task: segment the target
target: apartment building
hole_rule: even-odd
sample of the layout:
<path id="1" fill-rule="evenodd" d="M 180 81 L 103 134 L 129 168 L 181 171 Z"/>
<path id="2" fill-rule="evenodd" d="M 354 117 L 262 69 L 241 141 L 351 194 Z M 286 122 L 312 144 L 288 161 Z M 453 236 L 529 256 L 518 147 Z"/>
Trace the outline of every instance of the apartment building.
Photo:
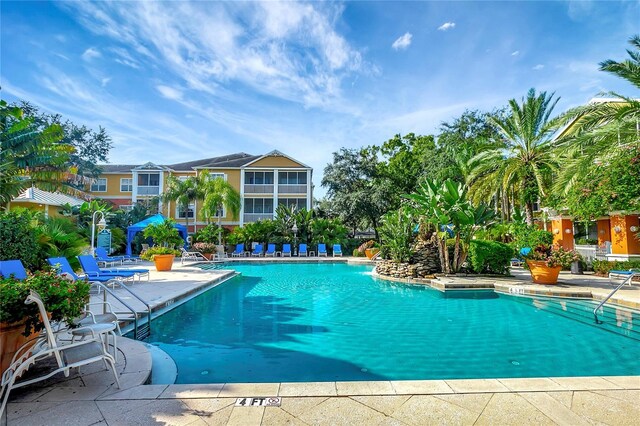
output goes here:
<path id="1" fill-rule="evenodd" d="M 226 179 L 241 195 L 241 213 L 235 220 L 226 209 L 218 213 L 222 216 L 221 223 L 226 226 L 235 226 L 266 219 L 274 218 L 276 207 L 281 204 L 294 205 L 298 208 L 312 209 L 312 168 L 278 151 L 273 151 L 263 155 L 253 155 L 241 153 L 174 164 L 160 165 L 149 162 L 141 165 L 102 165 L 103 172 L 90 186 L 89 193 L 92 197 L 108 200 L 121 208 L 131 208 L 136 202 L 149 201 L 162 194 L 167 184 L 167 176 L 174 175 L 181 179 L 196 176 L 206 170 L 211 176 Z M 159 202 L 158 208 L 165 216 L 173 218 L 180 223 L 186 224 L 188 217 L 190 232 L 205 224 L 198 211 L 197 200 L 185 210 L 177 207 L 175 203 L 167 203 Z"/>

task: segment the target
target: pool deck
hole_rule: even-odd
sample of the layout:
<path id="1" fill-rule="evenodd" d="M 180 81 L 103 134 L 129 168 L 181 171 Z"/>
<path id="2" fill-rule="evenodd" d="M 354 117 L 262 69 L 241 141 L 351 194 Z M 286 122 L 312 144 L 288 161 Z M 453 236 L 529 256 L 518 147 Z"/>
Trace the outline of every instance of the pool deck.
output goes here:
<path id="1" fill-rule="evenodd" d="M 82 368 L 81 374 L 74 372 L 69 378 L 57 377 L 14 391 L 0 425 L 155 425 L 276 425 L 283 424 L 306 425 L 368 424 L 388 425 L 465 424 L 563 424 L 567 425 L 596 424 L 624 425 L 636 424 L 640 414 L 640 376 L 403 381 L 354 382 L 223 384 L 189 385 L 147 384 L 151 375 L 151 355 L 141 342 L 121 337 L 118 344 L 120 353 L 117 366 L 122 386 L 121 390 L 114 387 L 113 378 L 100 363 Z M 158 310 L 179 302 L 180 297 L 197 294 L 233 276 L 230 270 L 204 271 L 192 265 L 181 265 L 177 261 L 172 272 L 151 272 L 151 282 L 134 283 L 133 289 Z M 466 288 L 480 287 L 490 281 L 497 291 L 509 292 L 509 288 L 524 288 L 530 291 L 550 292 L 549 287 L 531 284 L 527 271 L 514 269 L 512 278 L 482 278 L 460 277 L 442 279 L 445 289 L 450 283 L 469 284 Z M 607 279 L 591 276 L 574 276 L 562 273 L 560 286 L 553 286 L 552 293 L 566 292 L 568 296 L 603 297 L 612 288 Z M 234 407 L 237 397 L 279 396 L 283 399 L 280 407 Z M 638 290 L 625 288 L 621 298 L 629 303 L 640 303 Z M 122 290 L 116 288 L 116 292 L 126 297 Z M 297 262 L 316 259 L 293 259 Z M 359 263 L 371 264 L 358 258 Z"/>

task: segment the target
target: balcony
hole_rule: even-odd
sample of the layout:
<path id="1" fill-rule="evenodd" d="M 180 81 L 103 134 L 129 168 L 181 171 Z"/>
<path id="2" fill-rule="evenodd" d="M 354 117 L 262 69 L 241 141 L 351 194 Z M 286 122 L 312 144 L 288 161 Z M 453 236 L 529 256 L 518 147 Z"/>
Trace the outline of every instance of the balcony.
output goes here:
<path id="1" fill-rule="evenodd" d="M 159 186 L 138 186 L 137 189 L 137 195 L 140 196 L 155 196 L 159 195 L 160 191 L 159 190 Z"/>
<path id="2" fill-rule="evenodd" d="M 273 219 L 273 213 L 246 213 L 243 215 L 243 219 L 244 223 L 248 223 L 255 222 L 259 220 L 262 220 Z"/>
<path id="3" fill-rule="evenodd" d="M 305 184 L 290 185 L 288 184 L 284 185 L 279 183 L 278 188 L 278 193 L 281 194 L 306 194 L 307 192 L 307 185 Z"/>
<path id="4" fill-rule="evenodd" d="M 274 184 L 244 184 L 244 194 L 272 194 L 274 190 Z"/>

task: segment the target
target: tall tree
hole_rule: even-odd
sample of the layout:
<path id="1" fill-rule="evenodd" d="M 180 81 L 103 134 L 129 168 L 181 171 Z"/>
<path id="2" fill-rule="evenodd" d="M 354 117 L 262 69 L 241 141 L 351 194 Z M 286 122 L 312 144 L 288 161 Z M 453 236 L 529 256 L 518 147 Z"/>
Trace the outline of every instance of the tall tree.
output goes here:
<path id="1" fill-rule="evenodd" d="M 206 183 L 204 173 L 197 176 L 191 176 L 185 179 L 181 179 L 171 174 L 167 179 L 167 187 L 160 198 L 164 201 L 169 202 L 176 201 L 179 210 L 185 212 L 186 227 L 189 229 L 189 217 L 188 213 L 189 205 L 195 201 L 204 199 L 205 193 L 205 187 Z"/>
<path id="2" fill-rule="evenodd" d="M 333 207 L 342 221 L 354 230 L 363 222 L 374 229 L 377 238 L 380 217 L 390 209 L 391 191 L 384 181 L 380 179 L 378 159 L 375 151 L 370 149 L 351 149 L 343 148 L 333 154 L 333 162 L 326 166 L 321 184 L 328 189 L 327 195 L 331 199 Z"/>
<path id="3" fill-rule="evenodd" d="M 469 176 L 470 188 L 476 199 L 491 199 L 501 192 L 510 193 L 517 193 L 524 208 L 527 224 L 533 224 L 533 204 L 546 195 L 552 175 L 557 165 L 556 158 L 553 154 L 554 141 L 553 136 L 559 127 L 560 121 L 552 116 L 553 110 L 559 99 L 546 92 L 537 93 L 531 88 L 520 104 L 514 99 L 510 100 L 507 116 L 503 118 L 491 118 L 491 122 L 496 128 L 505 144 L 505 148 L 499 148 L 483 151 L 470 160 L 471 171 Z"/>
<path id="4" fill-rule="evenodd" d="M 210 218 L 217 217 L 218 225 L 218 244 L 222 244 L 221 226 L 222 212 L 224 208 L 231 212 L 233 218 L 237 220 L 241 207 L 241 196 L 238 192 L 232 185 L 222 178 L 209 179 L 209 173 L 205 172 L 200 174 L 206 182 L 203 187 L 204 189 L 204 200 L 202 208 L 202 214 L 208 223 Z"/>

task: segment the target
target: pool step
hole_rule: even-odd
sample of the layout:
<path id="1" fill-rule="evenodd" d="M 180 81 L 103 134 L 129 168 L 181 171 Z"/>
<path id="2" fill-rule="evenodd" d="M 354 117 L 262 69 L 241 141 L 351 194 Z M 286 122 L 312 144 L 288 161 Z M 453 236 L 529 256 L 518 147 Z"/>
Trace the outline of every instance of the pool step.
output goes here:
<path id="1" fill-rule="evenodd" d="M 564 299 L 542 298 L 529 299 L 531 298 L 515 297 L 519 301 L 530 305 L 532 304 L 539 310 L 548 312 L 574 320 L 640 341 L 640 315 L 630 310 L 623 308 L 609 306 L 605 306 L 604 311 L 600 311 L 598 317 L 602 324 L 596 324 L 593 311 L 597 305 L 597 302 L 581 300 L 583 301 Z"/>

